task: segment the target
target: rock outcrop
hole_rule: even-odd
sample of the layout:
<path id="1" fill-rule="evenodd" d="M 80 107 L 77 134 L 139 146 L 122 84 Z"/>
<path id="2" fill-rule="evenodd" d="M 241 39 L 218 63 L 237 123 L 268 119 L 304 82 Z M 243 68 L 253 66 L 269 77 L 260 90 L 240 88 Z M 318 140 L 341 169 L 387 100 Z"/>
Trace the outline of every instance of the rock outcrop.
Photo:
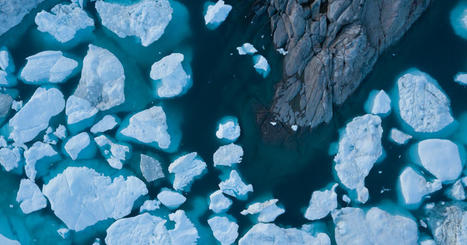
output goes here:
<path id="1" fill-rule="evenodd" d="M 271 116 L 267 117 L 262 126 L 263 132 L 268 130 L 271 121 L 278 121 L 289 128 L 293 125 L 312 128 L 324 122 L 329 122 L 333 114 L 333 104 L 338 105 L 343 103 L 372 69 L 380 54 L 389 46 L 399 40 L 429 5 L 432 0 L 266 0 L 266 7 L 258 8 L 256 12 L 266 11 L 270 18 L 273 40 L 276 48 L 283 48 L 288 51 L 284 59 L 282 80 L 277 86 L 272 106 L 270 110 Z"/>

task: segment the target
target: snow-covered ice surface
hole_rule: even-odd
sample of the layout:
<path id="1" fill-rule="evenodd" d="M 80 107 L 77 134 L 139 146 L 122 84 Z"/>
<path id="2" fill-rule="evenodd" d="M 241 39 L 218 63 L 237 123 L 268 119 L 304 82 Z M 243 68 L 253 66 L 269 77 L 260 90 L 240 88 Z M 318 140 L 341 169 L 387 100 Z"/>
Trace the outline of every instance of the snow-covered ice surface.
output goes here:
<path id="1" fill-rule="evenodd" d="M 391 141 L 392 141 L 397 144 L 402 145 L 407 143 L 412 137 L 412 136 L 405 133 L 398 129 L 394 128 L 392 128 L 390 132 L 390 137 Z"/>
<path id="2" fill-rule="evenodd" d="M 270 67 L 268 62 L 264 56 L 260 55 L 256 55 L 251 58 L 253 58 L 254 66 L 255 70 L 262 76 L 265 78 L 269 75 L 270 71 Z"/>
<path id="3" fill-rule="evenodd" d="M 237 48 L 238 54 L 241 55 L 254 54 L 259 51 L 250 43 L 244 43 L 242 46 L 238 47 Z"/>
<path id="4" fill-rule="evenodd" d="M 181 193 L 177 192 L 166 188 L 161 190 L 161 192 L 157 195 L 158 201 L 159 199 L 161 203 L 168 208 L 172 209 L 176 209 L 186 201 L 186 197 L 184 197 Z"/>
<path id="5" fill-rule="evenodd" d="M 141 205 L 140 209 L 140 213 L 147 211 L 153 211 L 159 209 L 160 207 L 161 202 L 157 200 L 147 200 Z"/>
<path id="6" fill-rule="evenodd" d="M 70 138 L 65 144 L 64 148 L 65 150 L 72 160 L 75 160 L 79 158 L 87 148 L 89 148 L 91 144 L 91 139 L 88 133 L 87 132 L 83 132 Z"/>
<path id="7" fill-rule="evenodd" d="M 127 145 L 117 143 L 111 139 L 104 135 L 101 135 L 94 138 L 94 140 L 99 147 L 101 153 L 106 159 L 110 166 L 117 169 L 121 169 L 124 163 L 129 156 L 130 152 L 130 147 Z"/>
<path id="8" fill-rule="evenodd" d="M 242 179 L 239 174 L 236 170 L 232 170 L 229 175 L 228 178 L 219 183 L 219 187 L 222 192 L 238 199 L 245 199 L 247 196 L 249 192 L 253 192 L 253 186 L 250 184 L 246 184 Z"/>
<path id="9" fill-rule="evenodd" d="M 224 22 L 227 17 L 232 9 L 232 6 L 227 4 L 222 0 L 218 0 L 215 4 L 212 4 L 212 3 L 207 6 L 204 18 L 205 23 L 208 28 L 213 29 L 217 28 L 222 22 Z"/>
<path id="10" fill-rule="evenodd" d="M 206 170 L 207 166 L 205 162 L 200 158 L 196 152 L 193 152 L 179 157 L 169 165 L 168 172 L 174 175 L 173 186 L 175 190 L 183 191 L 187 191 L 190 189 L 191 185 L 195 179 L 200 177 Z"/>
<path id="11" fill-rule="evenodd" d="M 285 213 L 285 209 L 281 208 L 277 204 L 279 200 L 277 199 L 271 199 L 264 202 L 262 202 L 254 203 L 248 206 L 248 208 L 242 211 L 241 212 L 242 215 L 254 215 L 258 214 L 257 220 L 260 222 L 265 223 L 274 222 L 277 217 L 284 213 Z"/>
<path id="12" fill-rule="evenodd" d="M 91 104 L 88 100 L 72 95 L 67 99 L 66 104 L 65 112 L 67 116 L 67 122 L 69 125 L 78 123 L 88 119 L 90 119 L 95 116 L 98 112 L 98 110 L 93 106 Z"/>
<path id="13" fill-rule="evenodd" d="M 212 231 L 215 238 L 223 245 L 229 245 L 234 243 L 238 236 L 238 227 L 239 227 L 237 223 L 224 216 L 214 216 L 207 221 Z"/>
<path id="14" fill-rule="evenodd" d="M 436 179 L 430 182 L 426 180 L 423 176 L 418 173 L 411 167 L 406 167 L 402 172 L 399 177 L 399 183 L 400 193 L 402 197 L 404 204 L 411 206 L 416 206 L 420 204 L 423 200 L 424 196 L 440 190 L 442 186 L 440 181 Z"/>
<path id="15" fill-rule="evenodd" d="M 107 131 L 110 130 L 111 130 L 119 124 L 119 120 L 116 116 L 112 115 L 105 115 L 105 116 L 91 127 L 90 132 L 94 134 L 102 133 Z"/>
<path id="16" fill-rule="evenodd" d="M 216 137 L 220 139 L 224 139 L 230 141 L 235 141 L 240 135 L 241 131 L 240 126 L 238 122 L 238 119 L 234 117 L 226 117 L 221 120 L 218 126 L 216 133 Z"/>
<path id="17" fill-rule="evenodd" d="M 26 83 L 34 84 L 55 83 L 60 83 L 65 82 L 67 78 L 73 74 L 79 63 L 73 59 L 65 57 L 61 51 L 44 51 L 28 57 L 26 65 L 22 68 L 20 78 Z"/>
<path id="18" fill-rule="evenodd" d="M 221 190 L 218 190 L 209 195 L 209 209 L 216 213 L 220 213 L 224 212 L 228 210 L 232 204 L 232 200 L 225 196 Z"/>
<path id="19" fill-rule="evenodd" d="M 191 85 L 191 80 L 190 76 L 186 73 L 183 67 L 182 63 L 184 59 L 184 55 L 179 53 L 173 53 L 169 55 L 164 57 L 160 60 L 154 63 L 151 67 L 150 76 L 154 81 L 155 93 L 157 97 L 164 98 L 169 98 L 181 95 L 188 90 Z"/>
<path id="20" fill-rule="evenodd" d="M 49 165 L 60 158 L 56 150 L 49 144 L 48 144 L 39 141 L 34 143 L 31 147 L 24 152 L 24 156 L 26 164 L 25 165 L 25 172 L 27 177 L 33 180 L 37 177 L 38 170 L 47 169 L 48 165 Z"/>
<path id="21" fill-rule="evenodd" d="M 370 114 L 381 115 L 379 116 L 384 116 L 390 113 L 391 109 L 391 100 L 387 93 L 383 90 L 378 90 L 380 91 L 372 91 L 366 103 L 365 104 L 365 111 Z"/>
<path id="22" fill-rule="evenodd" d="M 337 195 L 335 191 L 337 184 L 334 184 L 331 189 L 326 189 L 318 191 L 313 192 L 310 200 L 309 205 L 306 210 L 304 217 L 309 220 L 316 220 L 321 219 L 327 216 L 332 211 L 337 208 Z"/>
<path id="23" fill-rule="evenodd" d="M 2 147 L 4 148 L 0 148 L 0 163 L 4 169 L 8 172 L 19 167 L 22 156 L 20 149 L 18 147 L 10 148 Z"/>
<path id="24" fill-rule="evenodd" d="M 20 183 L 19 189 L 17 195 L 16 200 L 20 205 L 22 211 L 26 214 L 45 208 L 47 205 L 47 201 L 38 186 L 34 182 L 29 179 L 22 179 Z"/>
<path id="25" fill-rule="evenodd" d="M 2 35 L 10 29 L 20 23 L 24 17 L 26 15 L 33 9 L 37 7 L 40 3 L 45 0 L 11 0 L 7 1 L 0 1 L 0 9 L 2 9 L 2 13 L 0 16 L 0 36 Z"/>
<path id="26" fill-rule="evenodd" d="M 242 161 L 243 153 L 244 155 L 243 148 L 240 146 L 232 143 L 227 145 L 221 146 L 217 149 L 213 155 L 213 158 L 214 166 L 226 166 L 231 167 L 232 165 L 240 163 Z"/>

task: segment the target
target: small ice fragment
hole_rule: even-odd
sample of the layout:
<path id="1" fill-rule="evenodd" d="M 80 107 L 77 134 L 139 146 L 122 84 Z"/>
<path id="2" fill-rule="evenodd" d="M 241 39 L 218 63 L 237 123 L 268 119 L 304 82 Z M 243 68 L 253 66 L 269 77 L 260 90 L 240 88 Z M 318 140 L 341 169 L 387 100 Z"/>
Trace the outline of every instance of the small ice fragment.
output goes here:
<path id="1" fill-rule="evenodd" d="M 240 55 L 255 54 L 257 51 L 255 47 L 250 43 L 244 43 L 242 46 L 238 47 L 237 48 L 238 54 Z"/>
<path id="2" fill-rule="evenodd" d="M 382 116 L 387 115 L 390 113 L 391 109 L 391 100 L 387 94 L 384 90 L 380 90 L 378 91 L 372 91 L 366 103 L 364 104 L 366 104 L 365 108 L 367 113 L 369 113 Z"/>
<path id="3" fill-rule="evenodd" d="M 8 148 L 4 147 L 0 149 L 0 163 L 7 172 L 8 172 L 14 169 L 18 168 L 21 160 L 22 159 L 20 150 L 18 147 L 10 148 Z"/>
<path id="4" fill-rule="evenodd" d="M 288 51 L 284 50 L 286 49 L 280 48 L 276 50 L 280 53 L 278 54 L 280 54 L 284 56 L 288 54 Z"/>
<path id="5" fill-rule="evenodd" d="M 270 71 L 270 67 L 266 58 L 261 55 L 257 55 L 253 56 L 254 67 L 257 72 L 258 73 L 263 76 L 263 78 L 267 77 Z"/>
<path id="6" fill-rule="evenodd" d="M 39 162 L 45 164 L 46 167 L 55 161 L 59 159 L 59 155 L 53 148 L 50 144 L 48 144 L 41 142 L 35 142 L 29 149 L 24 152 L 24 156 L 26 164 L 25 166 L 25 170 L 27 177 L 33 180 L 35 179 L 38 171 L 39 166 L 37 166 Z"/>
<path id="7" fill-rule="evenodd" d="M 204 16 L 205 23 L 208 28 L 213 29 L 217 28 L 227 17 L 232 9 L 232 5 L 225 4 L 223 0 L 218 0 L 215 4 L 211 4 L 208 6 Z"/>
<path id="8" fill-rule="evenodd" d="M 392 141 L 397 144 L 402 145 L 406 144 L 411 138 L 412 140 L 412 136 L 405 133 L 395 128 L 392 128 L 390 132 L 390 137 L 391 141 Z"/>
<path id="9" fill-rule="evenodd" d="M 87 132 L 83 132 L 70 138 L 65 144 L 64 148 L 65 150 L 72 160 L 76 160 L 80 157 L 80 153 L 82 155 L 83 151 L 90 146 L 91 142 L 89 134 Z"/>
<path id="10" fill-rule="evenodd" d="M 463 85 L 467 85 L 467 73 L 462 73 L 460 72 L 456 74 L 454 78 L 454 81 L 458 83 L 459 84 Z"/>
<path id="11" fill-rule="evenodd" d="M 271 199 L 261 203 L 256 203 L 249 205 L 247 209 L 241 211 L 241 214 L 244 215 L 250 214 L 252 215 L 259 214 L 258 217 L 258 222 L 268 223 L 270 222 L 274 222 L 275 219 L 282 214 L 285 213 L 285 209 L 282 208 L 277 205 L 278 199 Z"/>

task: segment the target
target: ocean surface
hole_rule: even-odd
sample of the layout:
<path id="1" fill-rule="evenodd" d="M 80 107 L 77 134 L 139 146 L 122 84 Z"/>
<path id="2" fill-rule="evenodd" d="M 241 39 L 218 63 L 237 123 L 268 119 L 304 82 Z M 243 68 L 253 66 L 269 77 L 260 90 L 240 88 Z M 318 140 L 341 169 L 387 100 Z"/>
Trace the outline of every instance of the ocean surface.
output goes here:
<path id="1" fill-rule="evenodd" d="M 467 87 L 455 83 L 453 77 L 458 72 L 467 72 L 467 41 L 455 34 L 450 22 L 450 12 L 458 4 L 465 1 L 434 1 L 432 5 L 398 43 L 388 49 L 379 59 L 373 70 L 343 106 L 335 107 L 332 121 L 313 130 L 301 129 L 289 136 L 285 143 L 266 142 L 262 139 L 256 116 L 257 109 L 270 106 L 274 93 L 274 86 L 281 78 L 283 56 L 276 51 L 271 41 L 269 20 L 266 15 L 254 19 L 251 10 L 253 1 L 225 1 L 234 7 L 226 21 L 215 30 L 208 30 L 204 24 L 203 13 L 206 1 L 190 0 L 181 0 L 171 5 L 175 10 L 173 18 L 161 39 L 148 47 L 143 47 L 133 38 L 120 39 L 102 26 L 92 3 L 85 8 L 95 21 L 96 29 L 85 41 L 73 48 L 65 47 L 55 43 L 38 30 L 33 20 L 34 14 L 26 17 L 21 24 L 0 37 L 0 46 L 6 45 L 11 52 L 17 69 L 25 65 L 25 58 L 44 50 L 62 50 L 82 62 L 90 42 L 114 53 L 124 66 L 126 79 L 125 86 L 126 103 L 113 111 L 121 118 L 147 108 L 151 105 L 162 105 L 174 124 L 180 126 L 181 140 L 177 151 L 170 153 L 161 152 L 149 147 L 133 144 L 132 157 L 123 167 L 130 173 L 142 178 L 139 169 L 139 153 L 153 153 L 163 159 L 163 167 L 167 168 L 171 161 L 181 154 L 195 151 L 208 163 L 208 174 L 195 182 L 187 195 L 188 201 L 181 207 L 198 227 L 201 237 L 200 244 L 216 244 L 206 220 L 213 214 L 207 208 L 208 195 L 217 189 L 222 171 L 212 166 L 212 155 L 222 143 L 215 136 L 217 124 L 223 116 L 238 116 L 242 132 L 237 144 L 243 147 L 245 154 L 238 168 L 245 181 L 253 185 L 254 191 L 246 201 L 235 201 L 228 213 L 238 221 L 240 237 L 255 223 L 251 218 L 238 214 L 250 203 L 276 197 L 287 211 L 274 222 L 284 227 L 298 227 L 309 222 L 302 216 L 313 192 L 337 181 L 333 173 L 333 157 L 330 153 L 330 146 L 339 140 L 339 132 L 353 117 L 365 114 L 364 104 L 371 90 L 383 89 L 389 93 L 393 90 L 397 79 L 403 72 L 411 68 L 417 68 L 431 75 L 450 99 L 452 114 L 458 121 L 458 129 L 450 134 L 441 136 L 466 144 L 467 130 Z M 96 237 L 105 240 L 105 230 L 114 220 L 103 221 L 81 232 L 70 232 L 68 239 L 61 238 L 56 230 L 65 226 L 53 213 L 49 207 L 28 215 L 23 214 L 15 200 L 21 176 L 1 170 L 0 175 L 0 233 L 18 240 L 23 244 L 91 244 Z M 408 145 L 398 146 L 388 140 L 389 130 L 394 127 L 401 128 L 400 121 L 394 110 L 383 121 L 383 146 L 386 157 L 374 167 L 366 179 L 366 185 L 370 192 L 370 200 L 362 207 L 369 207 L 387 203 L 398 204 L 397 180 L 402 168 L 410 162 L 408 150 L 420 137 L 411 140 Z M 184 52 L 186 60 L 190 61 L 193 84 L 190 90 L 181 97 L 162 100 L 154 98 L 149 75 L 151 64 L 172 52 Z M 235 48 L 246 42 L 252 43 L 269 62 L 271 73 L 265 79 L 255 72 L 251 56 L 239 56 Z M 27 101 L 37 87 L 18 83 L 19 100 Z M 79 74 L 59 87 L 66 97 L 71 95 L 79 80 Z M 154 198 L 162 187 L 172 186 L 167 180 L 159 183 L 148 185 L 150 199 Z M 333 237 L 333 221 L 329 216 L 318 223 Z M 59 164 L 88 165 L 87 160 L 71 163 L 65 160 L 52 167 L 60 169 Z M 447 200 L 441 192 L 433 194 L 430 201 Z M 60 1 L 48 1 L 39 7 L 48 10 Z M 64 123 L 65 117 L 63 112 L 50 125 Z M 346 191 L 338 187 L 339 202 L 342 207 L 347 206 L 340 198 Z M 104 158 L 97 154 L 95 159 L 106 165 Z M 139 210 L 136 206 L 130 216 L 136 216 Z M 414 210 L 411 215 L 419 218 L 420 212 Z M 110 169 L 109 174 L 114 175 L 119 173 Z M 429 232 L 419 226 L 421 233 Z M 108 134 L 114 136 L 115 130 Z M 40 187 L 44 182 L 38 181 Z"/>

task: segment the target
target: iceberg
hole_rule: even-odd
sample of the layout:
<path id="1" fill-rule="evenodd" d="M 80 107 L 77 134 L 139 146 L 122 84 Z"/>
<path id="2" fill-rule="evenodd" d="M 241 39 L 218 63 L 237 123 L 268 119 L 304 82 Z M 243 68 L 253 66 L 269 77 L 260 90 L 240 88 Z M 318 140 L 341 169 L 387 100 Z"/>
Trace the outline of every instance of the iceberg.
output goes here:
<path id="1" fill-rule="evenodd" d="M 42 32 L 46 32 L 53 36 L 56 40 L 62 43 L 66 43 L 74 39 L 77 33 L 85 30 L 94 28 L 94 22 L 92 18 L 88 16 L 86 12 L 76 4 L 58 4 L 51 9 L 51 13 L 43 10 L 37 14 L 35 18 L 35 22 L 38 27 L 38 30 Z"/>
<path id="2" fill-rule="evenodd" d="M 466 195 L 463 184 L 461 179 L 458 179 L 448 190 L 447 188 L 446 194 L 449 198 L 453 200 L 462 201 L 466 199 Z"/>
<path id="3" fill-rule="evenodd" d="M 184 60 L 184 55 L 179 53 L 173 53 L 169 55 L 164 57 L 160 60 L 154 63 L 151 67 L 150 76 L 153 81 L 154 79 L 154 84 L 156 92 L 156 96 L 162 98 L 169 98 L 173 97 L 178 96 L 187 91 L 191 85 L 191 80 L 190 76 L 186 73 L 182 65 L 182 61 Z"/>
<path id="4" fill-rule="evenodd" d="M 146 200 L 140 208 L 140 213 L 142 213 L 146 211 L 153 211 L 159 209 L 160 207 L 161 202 L 157 200 Z"/>
<path id="5" fill-rule="evenodd" d="M 268 76 L 268 75 L 270 71 L 270 67 L 265 57 L 261 55 L 256 55 L 254 56 L 253 57 L 254 67 L 258 74 L 262 75 L 264 79 L 265 78 Z"/>
<path id="6" fill-rule="evenodd" d="M 460 72 L 456 74 L 454 78 L 454 81 L 458 83 L 459 84 L 463 85 L 467 85 L 467 73 Z"/>
<path id="7" fill-rule="evenodd" d="M 338 148 L 338 152 L 334 159 L 335 165 L 334 167 L 338 177 L 343 185 L 351 190 L 356 190 L 359 197 L 360 196 L 364 196 L 367 191 L 366 187 L 364 185 L 364 181 L 376 161 L 382 156 L 383 152 L 381 141 L 383 130 L 381 126 L 381 120 L 379 116 L 367 114 L 366 115 L 357 117 L 347 124 L 343 133 L 340 138 Z M 365 198 L 359 198 L 363 202 Z"/>
<path id="8" fill-rule="evenodd" d="M 143 181 L 133 176 L 126 177 L 119 176 L 112 179 L 86 167 L 68 167 L 61 173 L 56 176 L 43 186 L 43 192 L 50 202 L 52 210 L 59 219 L 63 221 L 70 230 L 79 231 L 83 230 L 89 226 L 96 224 L 97 222 L 111 218 L 119 219 L 131 213 L 134 201 L 141 196 L 146 195 L 148 191 Z"/>
<path id="9" fill-rule="evenodd" d="M 16 198 L 16 202 L 20 203 L 20 207 L 24 214 L 28 214 L 41 209 L 45 208 L 47 205 L 47 201 L 37 185 L 29 179 L 22 179 L 20 183 L 19 189 Z"/>
<path id="10" fill-rule="evenodd" d="M 447 96 L 438 88 L 435 80 L 427 74 L 416 69 L 411 69 L 397 80 L 397 86 L 399 99 L 398 103 L 400 116 L 404 122 L 408 124 L 415 132 L 422 133 L 432 133 L 439 132 L 447 126 L 451 124 L 454 120 L 450 112 L 450 102 Z"/>
<path id="11" fill-rule="evenodd" d="M 450 14 L 450 19 L 451 25 L 457 35 L 465 39 L 467 39 L 467 4 L 464 3 L 466 2 L 460 1 L 458 5 L 453 9 L 452 10 Z"/>
<path id="12" fill-rule="evenodd" d="M 440 181 L 436 179 L 432 182 L 428 182 L 423 176 L 419 174 L 411 167 L 406 167 L 402 172 L 399 177 L 399 183 L 400 193 L 402 197 L 405 204 L 411 206 L 417 207 L 422 201 L 424 196 L 430 194 L 439 190 L 443 187 Z"/>
<path id="13" fill-rule="evenodd" d="M 61 92 L 55 88 L 45 89 L 47 88 L 38 87 L 30 99 L 21 110 L 14 115 L 9 121 L 10 137 L 18 144 L 26 143 L 34 139 L 38 134 L 49 126 L 49 120 L 54 116 L 62 112 L 65 106 L 65 101 Z"/>
<path id="14" fill-rule="evenodd" d="M 412 136 L 405 133 L 395 128 L 392 128 L 390 132 L 390 140 L 397 144 L 402 145 L 406 144 L 411 138 L 412 140 Z"/>
<path id="15" fill-rule="evenodd" d="M 309 245 L 331 245 L 331 241 L 327 235 L 323 233 L 318 233 L 315 237 L 305 231 L 294 228 L 290 228 L 286 229 L 271 223 L 257 223 L 239 240 L 238 244 L 241 245 L 275 244 L 300 245 L 306 244 Z"/>
<path id="16" fill-rule="evenodd" d="M 0 148 L 0 163 L 7 172 L 9 172 L 13 170 L 18 168 L 20 166 L 21 158 L 21 153 L 19 148 L 17 147 L 10 148 L 2 147 L 4 148 Z"/>
<path id="17" fill-rule="evenodd" d="M 237 223 L 224 216 L 214 216 L 207 221 L 212 231 L 214 236 L 221 244 L 222 245 L 229 245 L 234 243 L 238 236 L 238 229 L 239 227 Z"/>
<path id="18" fill-rule="evenodd" d="M 0 70 L 2 70 L 7 73 L 11 73 L 15 71 L 15 65 L 13 61 L 12 57 L 9 51 L 6 47 L 1 47 L 0 50 Z"/>
<path id="19" fill-rule="evenodd" d="M 213 155 L 213 158 L 214 166 L 226 166 L 230 167 L 234 164 L 238 164 L 242 161 L 243 153 L 244 155 L 243 148 L 240 146 L 232 143 L 230 144 L 219 147 Z"/>
<path id="20" fill-rule="evenodd" d="M 143 46 L 148 46 L 159 39 L 164 33 L 165 29 L 171 20 L 173 11 L 168 0 L 143 0 L 139 1 L 136 1 L 132 4 L 123 5 L 123 4 L 100 1 L 96 2 L 95 7 L 104 26 L 121 38 L 124 38 L 128 36 L 135 36 L 139 38 Z"/>
<path id="21" fill-rule="evenodd" d="M 331 189 L 327 189 L 319 191 L 314 191 L 310 200 L 309 205 L 305 212 L 304 218 L 311 221 L 321 219 L 327 216 L 331 212 L 337 208 L 337 195 L 335 191 L 337 184 L 334 184 Z"/>
<path id="22" fill-rule="evenodd" d="M 22 244 L 18 242 L 18 241 L 10 239 L 1 234 L 0 235 L 0 244 L 5 245 L 20 245 Z M 1 28 L 0 30 L 1 32 Z"/>
<path id="23" fill-rule="evenodd" d="M 188 218 L 183 210 L 177 210 L 176 212 L 169 214 L 169 219 L 175 223 L 174 229 L 168 231 L 169 235 L 171 239 L 172 245 L 196 245 L 199 238 L 198 232 L 196 228 L 193 224 Z"/>
<path id="24" fill-rule="evenodd" d="M 215 213 L 220 213 L 224 212 L 228 210 L 232 204 L 232 202 L 229 198 L 225 196 L 221 190 L 218 190 L 214 192 L 209 196 L 209 209 L 213 211 Z"/>
<path id="25" fill-rule="evenodd" d="M 70 231 L 68 230 L 70 229 L 65 228 L 61 228 L 57 230 L 57 233 L 64 239 L 68 239 Z"/>
<path id="26" fill-rule="evenodd" d="M 155 145 L 162 149 L 168 149 L 171 143 L 171 138 L 168 132 L 168 127 L 166 119 L 166 115 L 162 107 L 158 106 L 154 106 L 150 108 L 137 113 L 130 117 L 128 125 L 124 128 L 120 130 L 120 133 L 125 136 L 137 141 L 138 143 L 142 143 L 146 144 Z"/>
<path id="27" fill-rule="evenodd" d="M 224 22 L 227 17 L 232 9 L 232 5 L 225 4 L 223 0 L 219 0 L 214 4 L 212 4 L 212 3 L 208 5 L 205 13 L 204 18 L 206 26 L 210 29 L 214 29 L 218 27 L 222 22 Z"/>
<path id="28" fill-rule="evenodd" d="M 369 114 L 373 114 L 377 115 L 384 116 L 389 114 L 391 110 L 391 100 L 390 98 L 384 90 L 380 90 L 378 91 L 374 91 L 370 92 L 370 96 L 365 104 L 365 111 Z"/>
<path id="29" fill-rule="evenodd" d="M 17 81 L 16 77 L 2 70 L 0 70 L 0 87 L 13 87 L 17 85 Z"/>
<path id="30" fill-rule="evenodd" d="M 119 120 L 116 116 L 112 115 L 105 115 L 103 118 L 91 127 L 90 132 L 94 134 L 103 133 L 107 131 L 111 130 L 116 126 L 118 125 L 120 121 Z"/>
<path id="31" fill-rule="evenodd" d="M 245 43 L 241 46 L 236 48 L 238 52 L 239 56 L 240 55 L 255 54 L 257 51 L 257 49 L 250 43 Z"/>
<path id="32" fill-rule="evenodd" d="M 66 152 L 70 157 L 73 160 L 88 158 L 92 158 L 95 154 L 95 150 L 94 145 L 92 145 L 90 137 L 88 133 L 87 132 L 83 132 L 81 133 L 76 135 L 70 138 L 65 144 L 64 148 Z"/>
<path id="33" fill-rule="evenodd" d="M 121 104 L 125 102 L 124 88 L 125 76 L 123 66 L 114 54 L 107 50 L 91 44 L 90 43 L 88 51 L 83 61 L 83 64 L 80 81 L 73 95 L 89 101 L 91 105 L 101 111 L 105 111 Z"/>
<path id="34" fill-rule="evenodd" d="M 55 151 L 51 145 L 41 142 L 35 142 L 31 147 L 24 152 L 24 156 L 26 164 L 25 167 L 25 172 L 28 178 L 32 180 L 36 179 L 37 174 L 42 172 L 44 168 L 47 169 L 49 165 L 56 161 L 60 159 L 59 154 Z"/>
<path id="35" fill-rule="evenodd" d="M 94 140 L 99 147 L 101 153 L 103 157 L 105 157 L 110 166 L 116 169 L 120 169 L 123 167 L 123 163 L 129 158 L 130 151 L 130 147 L 126 145 L 115 143 L 109 138 L 105 135 L 101 135 L 94 138 Z"/>
<path id="36" fill-rule="evenodd" d="M 253 186 L 250 184 L 245 184 L 236 170 L 232 170 L 230 173 L 229 178 L 219 183 L 219 187 L 222 192 L 228 195 L 236 198 L 241 200 L 246 198 L 249 192 L 253 192 Z"/>
<path id="37" fill-rule="evenodd" d="M 150 156 L 141 153 L 140 158 L 140 169 L 143 176 L 146 180 L 148 182 L 157 181 L 155 180 L 161 179 L 165 177 L 165 175 L 161 166 L 161 163 L 156 159 Z"/>
<path id="38" fill-rule="evenodd" d="M 179 157 L 168 166 L 168 172 L 174 174 L 173 187 L 175 190 L 184 191 L 188 191 L 191 185 L 195 179 L 201 177 L 205 173 L 207 166 L 205 162 L 200 158 L 196 152 L 193 152 Z"/>
<path id="39" fill-rule="evenodd" d="M 94 107 L 91 104 L 88 100 L 72 95 L 67 99 L 66 104 L 65 112 L 67 116 L 67 121 L 68 125 L 76 124 L 85 120 L 92 120 L 92 119 L 98 112 L 98 110 Z"/>
<path id="40" fill-rule="evenodd" d="M 165 188 L 163 188 L 159 193 L 156 198 L 165 206 L 170 209 L 176 209 L 186 201 L 186 198 L 181 194 L 175 191 Z"/>
<path id="41" fill-rule="evenodd" d="M 60 124 L 56 129 L 54 133 L 53 134 L 59 139 L 65 139 L 67 135 L 66 127 L 64 125 Z"/>
<path id="42" fill-rule="evenodd" d="M 31 0 L 23 1 L 25 0 L 18 1 L 14 1 L 8 0 L 10 1 L 4 1 L 0 2 L 0 9 L 2 10 L 2 14 L 0 16 L 0 23 L 2 23 L 0 26 L 0 36 L 5 33 L 13 27 L 17 25 L 22 21 L 23 17 L 27 15 L 30 11 L 37 7 L 40 3 L 45 0 Z"/>
<path id="43" fill-rule="evenodd" d="M 241 131 L 240 127 L 238 123 L 238 119 L 235 117 L 226 117 L 221 120 L 221 121 L 218 126 L 216 133 L 216 137 L 219 139 L 225 139 L 229 141 L 235 141 L 240 135 L 240 131 Z"/>
<path id="44" fill-rule="evenodd" d="M 259 223 L 260 222 L 265 223 L 274 222 L 275 219 L 282 214 L 285 213 L 285 209 L 282 208 L 277 205 L 278 199 L 271 199 L 261 203 L 258 202 L 250 205 L 249 204 L 248 208 L 240 212 L 243 216 L 248 214 L 252 215 L 259 214 L 257 218 Z"/>
<path id="45" fill-rule="evenodd" d="M 463 166 L 463 160 L 461 160 L 460 152 L 458 146 L 450 140 L 440 139 L 428 139 L 422 141 L 417 144 L 417 153 L 420 160 L 421 165 L 438 179 L 444 183 L 456 180 L 460 176 L 462 172 Z"/>
<path id="46" fill-rule="evenodd" d="M 21 71 L 20 77 L 25 83 L 37 85 L 48 83 L 62 83 L 66 81 L 69 77 L 73 75 L 75 71 L 78 66 L 78 62 L 73 59 L 65 57 L 61 51 L 44 51 L 28 57 L 26 58 L 27 62 Z"/>

